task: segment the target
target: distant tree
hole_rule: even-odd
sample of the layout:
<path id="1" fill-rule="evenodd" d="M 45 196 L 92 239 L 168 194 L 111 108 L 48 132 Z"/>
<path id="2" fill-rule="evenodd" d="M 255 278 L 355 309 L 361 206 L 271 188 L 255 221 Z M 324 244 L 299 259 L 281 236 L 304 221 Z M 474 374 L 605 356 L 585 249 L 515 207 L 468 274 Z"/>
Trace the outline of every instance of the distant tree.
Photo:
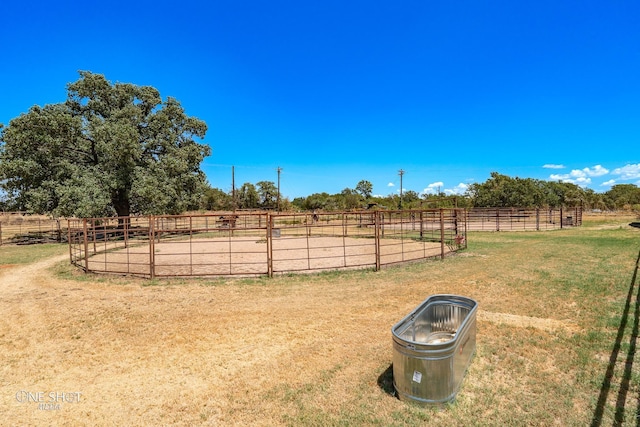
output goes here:
<path id="1" fill-rule="evenodd" d="M 403 193 L 403 209 L 415 209 L 420 207 L 421 201 L 420 195 L 416 191 L 412 190 L 408 190 Z"/>
<path id="2" fill-rule="evenodd" d="M 472 198 L 474 207 L 519 207 L 523 208 L 564 207 L 583 206 L 586 197 L 585 191 L 575 184 L 543 181 L 529 178 L 512 178 L 492 171 L 491 176 L 486 182 L 471 184 L 468 190 L 468 194 Z"/>
<path id="3" fill-rule="evenodd" d="M 355 191 L 358 193 L 365 199 L 366 199 L 370 198 L 373 191 L 373 187 L 372 183 L 366 180 L 362 180 L 358 182 Z"/>
<path id="4" fill-rule="evenodd" d="M 341 204 L 341 209 L 346 210 L 358 209 L 362 207 L 362 197 L 360 193 L 356 190 L 345 188 L 340 194 L 335 196 L 339 201 L 340 206 Z"/>
<path id="5" fill-rule="evenodd" d="M 640 188 L 633 184 L 617 184 L 612 187 L 605 195 L 613 209 L 630 209 L 635 205 L 640 205 Z"/>
<path id="6" fill-rule="evenodd" d="M 474 202 L 474 207 L 501 207 L 510 206 L 508 199 L 508 194 L 507 183 L 510 178 L 508 176 L 502 175 L 496 172 L 492 172 L 491 177 L 483 183 L 474 183 L 469 186 L 468 191 Z"/>
<path id="7" fill-rule="evenodd" d="M 244 183 L 237 192 L 237 199 L 238 207 L 242 209 L 256 209 L 260 207 L 260 197 L 256 188 L 254 184 L 248 183 Z"/>
<path id="8" fill-rule="evenodd" d="M 585 189 L 585 203 L 584 207 L 588 209 L 595 209 L 606 210 L 608 209 L 606 203 L 604 194 L 600 193 L 596 193 L 593 189 Z"/>
<path id="9" fill-rule="evenodd" d="M 334 194 L 333 196 L 325 192 L 321 193 L 315 193 L 307 197 L 304 206 L 305 210 L 311 210 L 309 211 L 317 210 L 334 211 L 343 209 L 342 205 L 340 204 L 339 199 Z"/>
<path id="10" fill-rule="evenodd" d="M 67 86 L 68 96 L 66 102 L 42 107 L 36 106 L 13 120 L 0 132 L 0 184 L 17 207 L 39 213 L 51 213 L 55 215 L 84 217 L 110 215 L 127 216 L 134 213 L 179 213 L 185 210 L 197 208 L 207 180 L 199 166 L 211 149 L 193 138 L 204 138 L 208 126 L 202 121 L 186 115 L 179 102 L 169 97 L 163 102 L 158 91 L 154 87 L 110 82 L 102 75 L 81 70 L 79 80 Z"/>
<path id="11" fill-rule="evenodd" d="M 306 209 L 305 207 L 306 201 L 306 197 L 295 197 L 291 203 L 293 208 L 302 211 Z"/>
<path id="12" fill-rule="evenodd" d="M 206 210 L 215 211 L 224 211 L 233 210 L 233 200 L 232 196 L 222 190 L 215 188 L 207 188 L 204 192 L 201 207 Z"/>
<path id="13" fill-rule="evenodd" d="M 271 181 L 261 181 L 257 183 L 258 192 L 260 199 L 260 207 L 267 209 L 275 209 L 277 206 L 278 194 L 278 190 L 275 184 Z"/>

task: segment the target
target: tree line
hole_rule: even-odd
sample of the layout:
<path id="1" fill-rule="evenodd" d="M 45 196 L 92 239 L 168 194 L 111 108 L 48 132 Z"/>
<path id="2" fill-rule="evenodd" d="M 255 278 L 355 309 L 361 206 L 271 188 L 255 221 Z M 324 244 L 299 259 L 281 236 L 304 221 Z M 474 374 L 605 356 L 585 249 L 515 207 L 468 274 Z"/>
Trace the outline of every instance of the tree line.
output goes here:
<path id="1" fill-rule="evenodd" d="M 494 171 L 486 182 L 470 184 L 465 194 L 447 194 L 443 192 L 432 194 L 420 194 L 411 190 L 403 192 L 402 196 L 397 193 L 381 196 L 373 195 L 371 182 L 364 180 L 360 181 L 355 188 L 345 188 L 340 193 L 332 194 L 324 192 L 296 198 L 290 201 L 286 198 L 280 198 L 280 210 L 315 211 L 342 211 L 372 208 L 385 209 L 470 208 L 474 207 L 559 208 L 579 207 L 590 210 L 633 210 L 640 211 L 640 188 L 633 184 L 616 184 L 608 192 L 598 193 L 571 183 L 539 180 L 530 178 L 513 178 Z M 261 181 L 256 186 L 246 182 L 237 192 L 234 200 L 232 192 L 228 193 L 216 188 L 208 189 L 201 209 L 212 210 L 253 209 L 276 209 L 275 185 L 268 181 Z"/>
<path id="2" fill-rule="evenodd" d="M 273 181 L 245 183 L 237 189 L 226 191 L 211 186 L 199 165 L 212 151 L 203 141 L 208 127 L 204 121 L 188 116 L 175 98 L 162 99 L 158 90 L 152 87 L 110 82 L 102 75 L 81 70 L 79 80 L 67 85 L 67 100 L 61 103 L 34 107 L 10 121 L 6 128 L 0 123 L 0 211 L 24 211 L 61 217 L 89 217 L 161 214 L 179 214 L 186 211 L 252 209 L 323 211 L 339 211 L 370 208 L 385 209 L 405 209 L 451 207 L 495 207 L 552 208 L 581 206 L 587 209 L 640 209 L 640 189 L 632 184 L 616 185 L 603 194 L 569 183 L 544 181 L 528 178 L 513 178 L 493 172 L 487 182 L 471 184 L 464 194 L 422 194 L 412 191 L 375 197 L 371 182 L 362 179 L 354 188 L 346 188 L 337 194 L 317 193 L 291 200 L 282 196 Z"/>

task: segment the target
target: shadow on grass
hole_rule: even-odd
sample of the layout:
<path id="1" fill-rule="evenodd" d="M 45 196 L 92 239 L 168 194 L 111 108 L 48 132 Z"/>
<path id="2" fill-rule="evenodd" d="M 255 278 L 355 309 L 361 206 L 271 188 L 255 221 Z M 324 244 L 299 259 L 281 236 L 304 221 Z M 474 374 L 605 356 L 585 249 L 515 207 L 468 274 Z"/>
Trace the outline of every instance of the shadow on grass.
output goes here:
<path id="1" fill-rule="evenodd" d="M 630 384 L 639 331 L 640 309 L 640 287 L 633 302 L 633 300 L 637 276 L 640 260 L 640 254 L 639 252 L 630 285 L 624 310 L 622 316 L 614 346 L 609 359 L 609 364 L 607 368 L 594 414 L 592 419 L 591 426 L 596 427 L 601 425 L 606 403 L 611 387 L 615 369 L 628 321 L 632 303 L 634 303 L 633 321 L 633 326 L 629 343 L 629 347 L 624 364 L 624 371 L 621 379 L 616 404 L 613 426 L 619 426 L 623 424 L 624 420 L 626 402 Z M 640 417 L 636 416 L 636 426 L 640 426 Z M 640 396 L 638 396 L 638 404 L 640 404 Z M 638 407 L 636 411 L 640 410 Z"/>
<path id="2" fill-rule="evenodd" d="M 390 364 L 389 366 L 378 378 L 377 384 L 385 393 L 389 395 L 397 398 L 396 392 L 393 383 L 393 364 Z"/>

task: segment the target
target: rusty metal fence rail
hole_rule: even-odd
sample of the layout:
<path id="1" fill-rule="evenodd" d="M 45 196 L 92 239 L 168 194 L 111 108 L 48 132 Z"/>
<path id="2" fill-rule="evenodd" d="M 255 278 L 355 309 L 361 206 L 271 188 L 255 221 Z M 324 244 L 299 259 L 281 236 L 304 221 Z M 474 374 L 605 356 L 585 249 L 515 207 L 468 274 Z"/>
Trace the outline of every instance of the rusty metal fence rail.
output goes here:
<path id="1" fill-rule="evenodd" d="M 502 231 L 551 230 L 582 225 L 582 208 L 578 207 L 573 208 L 547 209 L 490 208 L 474 208 L 467 211 L 467 219 L 469 231 Z"/>
<path id="2" fill-rule="evenodd" d="M 21 244 L 44 243 L 56 242 L 60 243 L 66 240 L 65 231 L 61 225 L 67 223 L 64 220 L 31 216 L 19 214 L 5 214 L 0 216 L 0 246 L 4 244 Z"/>
<path id="3" fill-rule="evenodd" d="M 196 277 L 246 275 L 259 276 L 297 272 L 361 268 L 373 268 L 377 270 L 388 265 L 430 258 L 441 258 L 466 246 L 466 215 L 463 209 L 436 209 L 408 211 L 376 211 L 329 213 L 223 213 L 200 215 L 75 219 L 68 221 L 69 250 L 71 262 L 87 272 L 124 274 L 154 277 L 192 276 Z"/>

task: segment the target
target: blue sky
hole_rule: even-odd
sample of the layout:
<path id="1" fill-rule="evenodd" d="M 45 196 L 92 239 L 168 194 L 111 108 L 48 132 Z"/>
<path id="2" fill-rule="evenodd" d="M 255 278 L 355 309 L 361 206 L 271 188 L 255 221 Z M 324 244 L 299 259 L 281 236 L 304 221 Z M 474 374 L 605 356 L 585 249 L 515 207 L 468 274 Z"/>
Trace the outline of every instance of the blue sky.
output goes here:
<path id="1" fill-rule="evenodd" d="M 373 184 L 373 194 L 386 195 L 399 192 L 402 168 L 404 191 L 460 193 L 471 183 L 486 181 L 494 171 L 513 177 L 570 181 L 602 193 L 615 184 L 640 184 L 640 48 L 640 1 L 461 1 L 449 2 L 409 1 L 388 2 L 364 1 L 118 1 L 92 2 L 5 0 L 0 28 L 0 122 L 5 124 L 33 106 L 65 101 L 67 84 L 78 79 L 78 69 L 104 74 L 109 81 L 155 86 L 163 97 L 177 97 L 188 114 L 204 120 L 209 128 L 205 141 L 214 151 L 202 166 L 212 186 L 231 191 L 231 166 L 235 166 L 236 187 L 245 182 L 276 181 L 279 166 L 282 195 L 291 199 L 319 192 L 337 193 L 366 179 Z"/>

